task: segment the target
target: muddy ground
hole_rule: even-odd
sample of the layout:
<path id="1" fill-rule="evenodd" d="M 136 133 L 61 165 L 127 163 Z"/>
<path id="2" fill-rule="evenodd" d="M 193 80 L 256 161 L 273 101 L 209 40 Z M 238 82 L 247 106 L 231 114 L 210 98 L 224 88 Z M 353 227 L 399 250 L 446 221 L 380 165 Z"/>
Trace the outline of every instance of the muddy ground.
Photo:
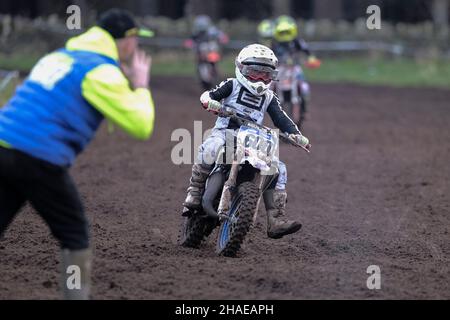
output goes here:
<path id="1" fill-rule="evenodd" d="M 157 123 L 154 136 L 147 142 L 136 142 L 117 131 L 111 134 L 104 125 L 94 142 L 80 158 L 72 171 L 84 201 L 92 227 L 92 241 L 95 252 L 93 283 L 93 298 L 98 299 L 347 299 L 367 298 L 380 299 L 450 298 L 450 128 L 450 91 L 431 89 L 412 89 L 342 85 L 313 84 L 313 102 L 310 121 L 306 125 L 305 134 L 311 138 L 313 149 L 310 155 L 284 145 L 281 154 L 288 166 L 289 216 L 301 220 L 303 227 L 299 233 L 279 240 L 269 240 L 265 233 L 265 218 L 263 209 L 238 259 L 218 257 L 214 254 L 215 243 L 213 238 L 198 250 L 182 248 L 176 244 L 180 220 L 180 205 L 184 199 L 190 169 L 189 165 L 177 166 L 171 163 L 171 150 L 176 143 L 169 140 L 175 128 L 186 128 L 193 132 L 193 120 L 203 120 L 204 130 L 213 124 L 213 117 L 199 106 L 198 97 L 201 92 L 196 82 L 187 78 L 160 78 L 154 78 L 152 86 L 157 108 Z M 59 250 L 42 221 L 30 208 L 25 208 L 16 219 L 0 243 L 0 299 L 58 299 Z M 368 265 L 378 265 L 381 269 L 381 289 L 372 291 L 366 287 Z"/>

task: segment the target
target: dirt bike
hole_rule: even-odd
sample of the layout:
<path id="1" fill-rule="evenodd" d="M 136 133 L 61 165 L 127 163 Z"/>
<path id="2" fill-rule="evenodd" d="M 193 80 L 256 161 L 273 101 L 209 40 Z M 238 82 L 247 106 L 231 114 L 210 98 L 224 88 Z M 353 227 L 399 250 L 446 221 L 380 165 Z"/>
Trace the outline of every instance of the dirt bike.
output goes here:
<path id="1" fill-rule="evenodd" d="M 280 100 L 280 102 L 289 116 L 302 131 L 302 126 L 305 119 L 307 99 L 303 91 L 304 90 L 303 70 L 299 63 L 295 63 L 293 59 L 288 59 L 279 65 L 278 81 L 275 85 L 275 90 Z M 306 63 L 305 66 L 309 68 L 317 68 L 320 66 L 320 62 L 316 63 Z"/>
<path id="2" fill-rule="evenodd" d="M 218 42 L 214 40 L 198 43 L 197 53 L 198 57 L 197 66 L 197 71 L 202 85 L 205 90 L 209 90 L 216 84 L 218 75 L 217 64 L 221 59 L 220 49 Z"/>
<path id="3" fill-rule="evenodd" d="M 208 178 L 202 201 L 202 208 L 198 210 L 184 208 L 183 213 L 184 219 L 181 230 L 180 242 L 181 246 L 197 248 L 212 233 L 215 228 L 219 227 L 216 249 L 217 254 L 229 257 L 236 256 L 251 226 L 256 219 L 260 201 L 263 193 L 278 176 L 278 170 L 276 164 L 279 138 L 308 152 L 309 150 L 298 144 L 286 134 L 277 132 L 270 128 L 256 124 L 253 120 L 232 111 L 223 110 L 218 115 L 222 117 L 229 117 L 237 126 L 239 130 L 232 130 L 232 134 L 228 134 L 225 148 L 217 156 L 215 166 Z M 224 161 L 224 157 L 228 157 L 227 149 L 231 151 L 231 160 Z"/>

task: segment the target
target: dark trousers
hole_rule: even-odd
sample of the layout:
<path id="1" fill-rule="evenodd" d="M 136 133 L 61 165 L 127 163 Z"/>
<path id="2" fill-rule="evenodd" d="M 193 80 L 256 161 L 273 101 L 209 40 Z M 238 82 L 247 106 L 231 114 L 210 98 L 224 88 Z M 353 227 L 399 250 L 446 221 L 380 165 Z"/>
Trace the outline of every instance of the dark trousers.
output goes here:
<path id="1" fill-rule="evenodd" d="M 67 168 L 56 166 L 50 163 L 29 156 L 21 152 L 0 147 L 0 236 L 2 235 L 23 205 L 28 201 L 48 225 L 54 237 L 59 241 L 62 248 L 73 250 L 85 249 L 89 247 L 88 223 L 84 213 L 84 209 L 77 190 Z"/>

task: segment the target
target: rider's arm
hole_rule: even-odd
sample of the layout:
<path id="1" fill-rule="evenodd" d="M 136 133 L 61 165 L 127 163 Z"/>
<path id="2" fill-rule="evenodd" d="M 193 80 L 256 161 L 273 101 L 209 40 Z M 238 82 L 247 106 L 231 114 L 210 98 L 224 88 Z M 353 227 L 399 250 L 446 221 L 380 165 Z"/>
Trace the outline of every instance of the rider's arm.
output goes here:
<path id="1" fill-rule="evenodd" d="M 230 41 L 228 34 L 227 34 L 224 32 L 220 30 L 219 31 L 218 39 L 220 43 L 220 44 L 224 45 L 229 43 L 229 39 Z"/>
<path id="2" fill-rule="evenodd" d="M 297 39 L 296 38 L 295 43 L 297 50 L 298 50 L 305 53 L 307 56 L 311 56 L 312 54 L 312 53 L 309 48 L 308 44 L 302 39 Z"/>
<path id="3" fill-rule="evenodd" d="M 88 102 L 108 119 L 132 136 L 138 139 L 145 140 L 149 138 L 153 131 L 155 115 L 154 104 L 150 90 L 145 88 L 139 88 L 133 91 L 130 87 L 129 82 L 118 67 L 111 65 L 104 64 L 90 71 L 85 77 L 82 84 L 82 95 Z"/>
<path id="4" fill-rule="evenodd" d="M 269 114 L 275 126 L 285 133 L 292 134 L 290 133 L 297 134 L 301 134 L 298 128 L 292 120 L 288 116 L 283 110 L 277 96 L 274 95 L 272 100 L 268 107 L 267 111 Z"/>
<path id="5" fill-rule="evenodd" d="M 203 93 L 200 98 L 201 103 L 204 108 L 206 108 L 210 100 L 220 101 L 228 97 L 232 94 L 233 88 L 233 81 L 234 80 L 231 79 L 224 81 L 218 86 L 214 89 Z"/>

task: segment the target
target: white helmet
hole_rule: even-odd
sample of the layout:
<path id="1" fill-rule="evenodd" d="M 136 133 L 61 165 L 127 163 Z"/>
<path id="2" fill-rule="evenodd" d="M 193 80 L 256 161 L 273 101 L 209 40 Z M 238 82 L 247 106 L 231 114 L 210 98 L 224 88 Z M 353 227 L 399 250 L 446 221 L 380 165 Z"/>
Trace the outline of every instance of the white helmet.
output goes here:
<path id="1" fill-rule="evenodd" d="M 269 48 L 263 45 L 257 44 L 253 44 L 243 48 L 237 57 L 235 62 L 236 66 L 236 70 L 235 71 L 237 80 L 247 89 L 253 94 L 259 96 L 264 94 L 269 88 L 272 81 L 276 79 L 278 72 L 277 68 L 278 64 L 278 60 L 273 51 Z"/>
<path id="2" fill-rule="evenodd" d="M 193 25 L 193 32 L 196 33 L 207 32 L 210 27 L 212 27 L 212 22 L 210 17 L 206 15 L 198 15 L 200 16 L 196 16 Z"/>

